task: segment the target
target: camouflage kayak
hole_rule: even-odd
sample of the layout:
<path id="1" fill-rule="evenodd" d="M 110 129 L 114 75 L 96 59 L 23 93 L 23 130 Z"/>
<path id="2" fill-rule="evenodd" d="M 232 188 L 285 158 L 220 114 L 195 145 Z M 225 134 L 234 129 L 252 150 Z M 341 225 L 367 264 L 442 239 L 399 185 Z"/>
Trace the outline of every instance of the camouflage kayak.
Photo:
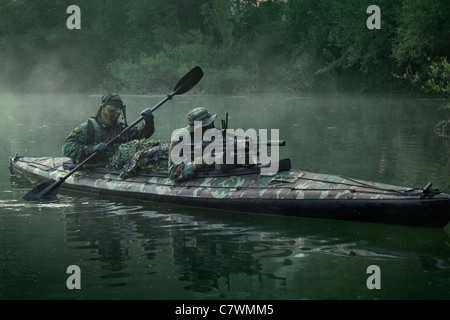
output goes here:
<path id="1" fill-rule="evenodd" d="M 336 175 L 318 174 L 285 168 L 271 176 L 260 175 L 256 168 L 238 168 L 226 171 L 214 171 L 198 172 L 195 178 L 184 182 L 175 182 L 169 179 L 167 171 L 151 172 L 139 172 L 134 176 L 124 180 L 119 177 L 121 171 L 97 167 L 92 167 L 82 171 L 77 171 L 62 184 L 62 188 L 100 194 L 190 206 L 229 210 L 243 212 L 299 217 L 347 220 L 426 227 L 443 227 L 448 223 L 450 214 L 450 196 L 432 189 L 430 184 L 424 188 L 408 188 L 354 179 Z M 10 159 L 10 172 L 16 176 L 26 178 L 34 182 L 43 182 L 51 179 L 56 180 L 71 170 L 62 164 L 70 159 L 62 157 L 16 157 Z"/>

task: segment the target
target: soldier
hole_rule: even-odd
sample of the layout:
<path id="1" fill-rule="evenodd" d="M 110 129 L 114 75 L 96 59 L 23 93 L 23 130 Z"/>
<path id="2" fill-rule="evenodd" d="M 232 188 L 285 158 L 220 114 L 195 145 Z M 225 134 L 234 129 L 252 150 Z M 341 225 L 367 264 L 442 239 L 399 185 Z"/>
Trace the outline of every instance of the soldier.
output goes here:
<path id="1" fill-rule="evenodd" d="M 106 143 L 118 135 L 126 126 L 123 122 L 117 122 L 124 107 L 123 101 L 120 96 L 114 93 L 108 93 L 103 96 L 101 100 L 101 104 L 95 115 L 74 129 L 65 140 L 62 150 L 64 156 L 72 158 L 75 163 L 79 163 L 98 150 L 98 155 L 92 159 L 92 163 L 106 163 L 110 157 L 114 154 L 120 144 L 135 139 L 149 138 L 155 132 L 154 123 L 154 118 L 150 107 L 142 112 L 145 123 L 138 128 L 134 127 L 128 131 L 125 135 L 116 140 L 115 143 L 108 146 Z"/>
<path id="2" fill-rule="evenodd" d="M 202 159 L 194 162 L 193 157 L 194 153 L 191 153 L 192 156 L 189 162 L 175 163 L 172 159 L 172 151 L 175 145 L 179 144 L 179 140 L 171 140 L 169 150 L 168 167 L 170 179 L 177 181 L 184 181 L 192 178 L 195 172 L 205 167 L 206 167 L 205 158 L 209 155 L 205 155 Z M 177 129 L 178 137 L 184 134 L 189 134 L 191 138 L 191 141 L 194 141 L 194 121 L 201 121 L 202 125 L 202 134 L 208 129 L 215 128 L 214 121 L 217 115 L 212 115 L 203 107 L 192 109 L 187 115 L 188 127 Z M 177 135 L 172 135 L 172 137 L 177 136 Z"/>

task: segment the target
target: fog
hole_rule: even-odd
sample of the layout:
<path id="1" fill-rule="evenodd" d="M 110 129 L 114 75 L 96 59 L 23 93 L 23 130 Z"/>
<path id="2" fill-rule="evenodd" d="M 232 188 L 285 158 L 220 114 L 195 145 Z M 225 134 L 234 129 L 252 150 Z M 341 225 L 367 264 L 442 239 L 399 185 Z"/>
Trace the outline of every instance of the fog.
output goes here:
<path id="1" fill-rule="evenodd" d="M 381 29 L 368 29 L 366 21 L 370 16 L 365 12 L 372 2 L 355 0 L 345 2 L 313 1 L 251 1 L 229 0 L 206 1 L 194 0 L 151 0 L 113 1 L 111 5 L 84 0 L 77 1 L 78 15 L 68 9 L 71 1 L 21 1 L 5 0 L 0 5 L 0 91 L 5 92 L 38 92 L 103 94 L 110 91 L 126 94 L 164 94 L 175 81 L 193 67 L 199 64 L 206 73 L 202 84 L 194 89 L 195 94 L 256 94 L 279 93 L 287 94 L 336 93 L 418 93 L 420 88 L 412 87 L 408 79 L 400 77 L 409 69 L 425 83 L 429 61 L 437 61 L 449 53 L 448 24 L 450 20 L 435 12 L 449 12 L 448 3 L 436 3 L 433 8 L 417 10 L 416 5 L 404 5 L 402 1 L 394 4 L 380 4 Z M 416 17 L 417 11 L 424 11 L 422 16 Z M 421 35 L 411 39 L 410 34 Z M 71 24 L 80 28 L 69 28 Z"/>

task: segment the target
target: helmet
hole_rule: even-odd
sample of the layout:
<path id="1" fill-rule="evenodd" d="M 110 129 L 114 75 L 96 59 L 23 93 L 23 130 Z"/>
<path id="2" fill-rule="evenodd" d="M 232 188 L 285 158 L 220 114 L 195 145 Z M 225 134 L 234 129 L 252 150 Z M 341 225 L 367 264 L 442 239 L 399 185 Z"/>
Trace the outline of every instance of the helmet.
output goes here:
<path id="1" fill-rule="evenodd" d="M 187 129 L 191 132 L 193 131 L 194 125 L 194 121 L 201 121 L 202 123 L 202 127 L 204 127 L 210 125 L 215 119 L 217 115 L 211 115 L 204 107 L 200 107 L 192 110 L 187 114 L 187 119 L 188 125 Z"/>

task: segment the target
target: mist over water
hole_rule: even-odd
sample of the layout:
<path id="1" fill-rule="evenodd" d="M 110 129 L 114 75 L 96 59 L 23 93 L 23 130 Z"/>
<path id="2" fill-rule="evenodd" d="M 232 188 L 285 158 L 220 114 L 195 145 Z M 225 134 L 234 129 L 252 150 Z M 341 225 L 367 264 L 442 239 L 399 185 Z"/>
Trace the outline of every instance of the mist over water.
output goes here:
<path id="1" fill-rule="evenodd" d="M 25 202 L 21 197 L 36 184 L 11 176 L 7 169 L 9 156 L 60 156 L 64 139 L 72 129 L 97 111 L 101 96 L 80 95 L 8 94 L 1 97 L 0 108 L 5 111 L 0 120 L 0 151 L 4 155 L 0 162 L 0 247 L 0 299 L 449 299 L 450 241 L 448 229 L 427 229 L 325 220 L 282 218 L 151 203 L 61 190 L 58 202 L 41 203 Z M 228 112 L 230 128 L 279 129 L 286 146 L 280 148 L 280 158 L 291 157 L 293 168 L 321 173 L 329 173 L 411 187 L 423 187 L 429 181 L 442 191 L 450 193 L 448 153 L 449 139 L 434 133 L 435 124 L 448 116 L 440 101 L 394 96 L 354 96 L 350 95 L 298 96 L 275 95 L 207 96 L 188 94 L 176 97 L 155 112 L 155 139 L 168 140 L 173 130 L 186 125 L 186 114 L 191 108 L 203 106 L 217 116 L 216 127 Z M 158 103 L 164 96 L 121 96 L 126 104 L 129 123 L 138 117 L 141 111 Z M 81 270 L 82 290 L 67 290 L 66 267 L 77 264 Z M 382 276 L 381 290 L 368 290 L 366 268 L 371 265 L 380 266 Z"/>

